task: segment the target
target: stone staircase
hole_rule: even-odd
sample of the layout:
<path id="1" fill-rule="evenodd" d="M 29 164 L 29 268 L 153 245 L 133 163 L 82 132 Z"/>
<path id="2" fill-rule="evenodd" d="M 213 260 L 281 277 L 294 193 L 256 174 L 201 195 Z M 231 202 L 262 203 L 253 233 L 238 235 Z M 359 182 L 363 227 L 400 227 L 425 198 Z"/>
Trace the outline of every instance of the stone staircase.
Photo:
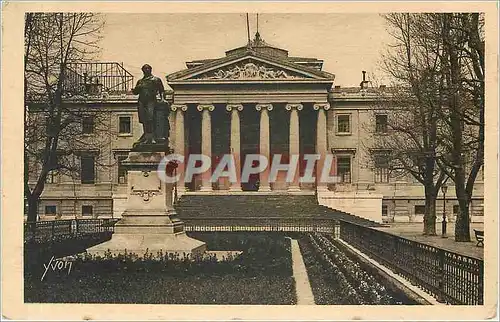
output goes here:
<path id="1" fill-rule="evenodd" d="M 347 213 L 319 205 L 314 195 L 290 195 L 286 194 L 278 195 L 254 195 L 250 194 L 240 195 L 189 195 L 183 195 L 174 205 L 180 220 L 199 219 L 208 219 L 219 218 L 223 219 L 248 218 L 267 218 L 300 219 L 305 218 L 332 219 L 341 220 L 365 226 L 381 226 L 379 223 Z"/>

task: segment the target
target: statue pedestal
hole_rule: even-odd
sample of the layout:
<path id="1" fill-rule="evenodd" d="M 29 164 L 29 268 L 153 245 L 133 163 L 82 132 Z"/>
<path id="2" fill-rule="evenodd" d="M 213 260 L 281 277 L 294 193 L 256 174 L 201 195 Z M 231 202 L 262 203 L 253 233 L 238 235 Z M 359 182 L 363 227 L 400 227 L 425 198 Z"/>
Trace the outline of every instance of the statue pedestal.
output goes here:
<path id="1" fill-rule="evenodd" d="M 134 253 L 141 257 L 147 252 L 155 256 L 158 252 L 167 253 L 179 253 L 182 257 L 182 253 L 201 254 L 206 250 L 206 244 L 201 241 L 188 237 L 184 230 L 183 222 L 176 218 L 176 213 L 173 207 L 173 184 L 162 182 L 157 173 L 158 165 L 166 153 L 160 152 L 144 152 L 141 148 L 141 152 L 137 151 L 130 152 L 127 159 L 122 164 L 128 168 L 128 187 L 127 206 L 122 218 L 115 226 L 115 230 L 111 240 L 87 249 L 89 254 L 102 256 L 108 250 L 113 254 Z"/>

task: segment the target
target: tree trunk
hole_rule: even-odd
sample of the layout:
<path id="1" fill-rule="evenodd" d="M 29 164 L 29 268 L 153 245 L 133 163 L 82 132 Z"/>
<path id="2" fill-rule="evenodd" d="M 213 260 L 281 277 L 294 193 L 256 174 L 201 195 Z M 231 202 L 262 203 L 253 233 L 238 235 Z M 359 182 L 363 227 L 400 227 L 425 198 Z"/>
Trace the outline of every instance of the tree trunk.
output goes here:
<path id="1" fill-rule="evenodd" d="M 33 191 L 27 196 L 28 204 L 28 215 L 27 222 L 36 222 L 38 218 L 38 208 L 40 197 L 44 189 L 46 177 L 47 177 L 47 172 L 42 169 L 41 174 L 39 178 L 37 183 L 33 189 Z"/>
<path id="2" fill-rule="evenodd" d="M 437 235 L 436 230 L 436 196 L 434 193 L 428 192 L 429 188 L 426 188 L 425 204 L 424 227 L 423 235 L 433 236 Z"/>
<path id="3" fill-rule="evenodd" d="M 455 241 L 460 242 L 471 242 L 470 235 L 469 208 L 469 202 L 464 189 L 460 189 L 463 191 L 459 192 L 457 190 L 457 197 L 459 204 L 459 213 L 457 214 L 457 218 L 455 226 Z"/>
<path id="4" fill-rule="evenodd" d="M 449 64 L 447 74 L 447 79 L 450 98 L 449 102 L 450 114 L 451 145 L 452 143 L 451 158 L 454 168 L 454 177 L 456 196 L 458 200 L 460 209 L 455 226 L 455 241 L 470 241 L 469 223 L 468 200 L 466 189 L 466 180 L 464 146 L 464 122 L 462 117 L 464 108 L 461 103 L 460 95 L 463 91 L 460 72 L 461 68 L 459 57 L 461 52 L 454 46 L 458 39 L 451 31 L 451 27 L 453 20 L 453 14 L 445 14 L 443 17 L 443 34 L 444 48 Z"/>
<path id="5" fill-rule="evenodd" d="M 27 198 L 28 204 L 28 212 L 27 221 L 30 222 L 37 222 L 38 212 L 39 196 L 33 195 L 32 195 Z"/>

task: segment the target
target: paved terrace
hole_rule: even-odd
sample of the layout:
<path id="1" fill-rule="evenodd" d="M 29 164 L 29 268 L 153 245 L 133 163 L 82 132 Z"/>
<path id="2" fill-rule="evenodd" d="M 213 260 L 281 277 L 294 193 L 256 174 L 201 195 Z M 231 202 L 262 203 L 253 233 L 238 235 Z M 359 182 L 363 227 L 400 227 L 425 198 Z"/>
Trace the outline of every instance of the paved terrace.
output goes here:
<path id="1" fill-rule="evenodd" d="M 447 232 L 448 238 L 441 238 L 441 223 L 436 223 L 437 236 L 422 236 L 423 227 L 423 223 L 391 223 L 389 227 L 373 227 L 373 228 L 423 243 L 450 251 L 469 256 L 484 259 L 484 247 L 476 247 L 477 240 L 476 242 L 474 231 L 473 229 L 484 230 L 484 223 L 471 223 L 470 226 L 471 242 L 455 242 L 454 237 L 455 223 L 447 223 Z M 488 239 L 485 239 L 484 243 L 488 243 Z"/>

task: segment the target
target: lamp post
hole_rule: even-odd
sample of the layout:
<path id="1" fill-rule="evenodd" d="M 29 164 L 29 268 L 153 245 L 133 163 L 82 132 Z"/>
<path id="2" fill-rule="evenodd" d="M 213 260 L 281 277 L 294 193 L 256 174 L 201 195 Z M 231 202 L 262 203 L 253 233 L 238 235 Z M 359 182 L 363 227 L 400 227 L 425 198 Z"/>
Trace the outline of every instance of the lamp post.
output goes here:
<path id="1" fill-rule="evenodd" d="M 446 184 L 444 184 L 441 186 L 441 190 L 443 194 L 443 210 L 442 229 L 442 238 L 447 238 L 446 231 L 447 227 L 446 216 L 446 193 L 448 188 Z"/>

